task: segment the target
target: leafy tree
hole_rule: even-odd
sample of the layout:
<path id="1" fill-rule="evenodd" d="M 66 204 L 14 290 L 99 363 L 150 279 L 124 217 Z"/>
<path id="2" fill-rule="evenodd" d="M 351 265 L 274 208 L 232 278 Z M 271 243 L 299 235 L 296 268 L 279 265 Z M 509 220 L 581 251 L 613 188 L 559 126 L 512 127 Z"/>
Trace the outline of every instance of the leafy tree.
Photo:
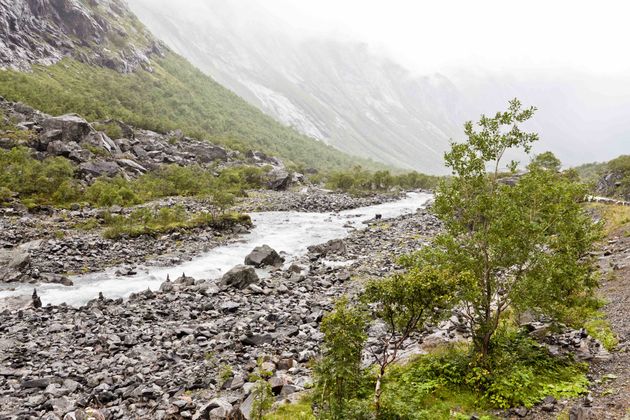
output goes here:
<path id="1" fill-rule="evenodd" d="M 543 153 L 536 155 L 531 161 L 528 167 L 530 169 L 536 166 L 541 168 L 547 170 L 555 172 L 559 172 L 561 168 L 561 162 L 552 152 L 548 151 Z"/>
<path id="2" fill-rule="evenodd" d="M 397 360 L 404 343 L 417 328 L 422 327 L 426 321 L 436 319 L 443 315 L 455 300 L 452 292 L 458 277 L 438 268 L 429 266 L 408 258 L 403 258 L 402 263 L 407 267 L 407 272 L 385 279 L 374 279 L 367 284 L 363 297 L 366 302 L 374 306 L 376 317 L 383 320 L 386 324 L 388 329 L 388 334 L 382 338 L 381 345 L 378 351 L 372 351 L 373 358 L 379 366 L 374 393 L 374 402 L 377 415 L 379 414 L 382 389 L 381 384 L 387 368 Z"/>
<path id="3" fill-rule="evenodd" d="M 482 361 L 486 361 L 491 349 L 491 340 L 506 312 L 511 307 L 520 310 L 528 309 L 560 319 L 576 321 L 582 308 L 593 302 L 593 290 L 596 286 L 593 261 L 589 254 L 600 231 L 580 205 L 586 193 L 585 187 L 564 176 L 535 165 L 512 186 L 501 182 L 499 171 L 504 153 L 510 148 L 520 148 L 528 152 L 539 136 L 521 130 L 519 125 L 534 116 L 535 108 L 522 109 L 519 101 L 514 98 L 506 112 L 499 112 L 493 117 L 482 116 L 477 131 L 471 122 L 465 123 L 466 143 L 453 143 L 450 151 L 445 155 L 446 165 L 452 169 L 453 177 L 449 183 L 442 182 L 437 193 L 434 210 L 444 223 L 445 232 L 437 237 L 432 247 L 423 249 L 415 256 L 418 260 L 468 277 L 468 281 L 460 283 L 456 292 L 462 301 L 465 317 L 472 331 L 474 346 Z M 511 174 L 516 172 L 516 161 L 509 164 Z"/>
<path id="4" fill-rule="evenodd" d="M 367 325 L 366 314 L 361 308 L 351 306 L 346 298 L 342 298 L 336 303 L 334 311 L 325 316 L 321 324 L 321 330 L 324 334 L 323 351 L 323 358 L 318 364 L 315 371 L 317 380 L 316 397 L 321 406 L 323 413 L 333 419 L 345 419 L 346 410 L 351 406 L 350 401 L 358 395 L 359 389 L 364 376 L 361 366 L 361 355 L 367 338 L 366 329 Z"/>
<path id="5" fill-rule="evenodd" d="M 252 390 L 253 398 L 252 408 L 251 413 L 252 419 L 258 420 L 262 420 L 272 407 L 274 400 L 271 385 L 263 379 L 259 379 L 255 384 Z"/>

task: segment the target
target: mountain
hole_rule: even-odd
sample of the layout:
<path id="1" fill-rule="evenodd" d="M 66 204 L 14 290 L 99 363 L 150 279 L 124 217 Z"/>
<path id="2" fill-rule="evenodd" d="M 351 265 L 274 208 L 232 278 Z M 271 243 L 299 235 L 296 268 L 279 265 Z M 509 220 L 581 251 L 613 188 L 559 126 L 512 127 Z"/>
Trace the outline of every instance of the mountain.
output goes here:
<path id="1" fill-rule="evenodd" d="M 0 94 L 10 101 L 20 101 L 50 114 L 78 113 L 90 120 L 119 119 L 139 127 L 162 132 L 179 129 L 193 137 L 203 138 L 243 150 L 256 149 L 281 157 L 288 163 L 328 170 L 349 167 L 358 163 L 373 168 L 382 167 L 371 162 L 352 157 L 277 122 L 210 78 L 158 40 L 150 33 L 121 0 L 0 0 L 0 68 Z"/>
<path id="2" fill-rule="evenodd" d="M 210 0 L 188 2 L 184 9 L 165 1 L 131 0 L 130 5 L 146 24 L 169 45 L 213 77 L 268 114 L 308 135 L 315 137 L 347 153 L 368 157 L 393 165 L 433 172 L 442 172 L 442 155 L 450 137 L 454 137 L 464 118 L 458 111 L 456 87 L 440 74 L 417 78 L 390 59 L 373 54 L 367 46 L 324 38 L 292 39 L 282 30 L 282 24 L 276 21 L 254 2 L 230 3 Z"/>
<path id="3" fill-rule="evenodd" d="M 399 166 L 434 173 L 443 173 L 442 157 L 450 139 L 461 139 L 463 121 L 477 119 L 479 115 L 505 109 L 508 100 L 518 96 L 525 105 L 535 105 L 540 109 L 532 126 L 542 136 L 536 151 L 552 150 L 567 164 L 572 165 L 596 159 L 607 160 L 629 149 L 630 122 L 620 114 L 630 110 L 630 94 L 627 81 L 589 75 L 563 69 L 546 69 L 540 72 L 487 69 L 464 65 L 446 69 L 440 73 L 420 75 L 408 70 L 387 55 L 354 40 L 318 33 L 310 33 L 297 22 L 288 22 L 266 10 L 264 2 L 252 1 L 189 0 L 184 5 L 166 0 L 129 0 L 130 6 L 147 26 L 177 52 L 183 55 L 205 72 L 266 113 L 306 134 L 317 138 L 343 151 Z M 419 44 L 432 40 L 417 40 Z"/>

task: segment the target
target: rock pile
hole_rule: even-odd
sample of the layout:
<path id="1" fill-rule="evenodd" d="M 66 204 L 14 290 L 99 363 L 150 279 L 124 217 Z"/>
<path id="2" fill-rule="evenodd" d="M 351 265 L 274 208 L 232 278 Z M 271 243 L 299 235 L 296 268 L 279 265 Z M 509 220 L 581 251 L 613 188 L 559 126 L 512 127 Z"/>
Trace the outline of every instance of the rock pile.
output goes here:
<path id="1" fill-rule="evenodd" d="M 420 245 L 439 228 L 439 222 L 423 211 L 394 220 L 370 225 L 365 231 L 356 231 L 343 241 L 346 251 L 345 255 L 331 254 L 317 258 L 309 253 L 286 270 L 273 271 L 271 277 L 243 283 L 196 280 L 186 276 L 163 284 L 160 291 L 147 291 L 134 294 L 125 302 L 101 296 L 80 309 L 63 305 L 0 312 L 0 417 L 26 416 L 56 418 L 81 418 L 89 413 L 96 418 L 181 418 L 224 418 L 228 415 L 248 417 L 253 384 L 250 375 L 262 362 L 271 375 L 268 380 L 278 401 L 292 400 L 312 383 L 308 361 L 317 356 L 322 338 L 319 323 L 336 298 L 345 293 L 352 293 L 359 283 L 350 281 L 350 273 L 383 275 L 396 269 L 395 256 Z M 253 268 L 244 266 L 238 269 L 242 274 Z M 400 240 L 408 244 L 400 249 Z"/>

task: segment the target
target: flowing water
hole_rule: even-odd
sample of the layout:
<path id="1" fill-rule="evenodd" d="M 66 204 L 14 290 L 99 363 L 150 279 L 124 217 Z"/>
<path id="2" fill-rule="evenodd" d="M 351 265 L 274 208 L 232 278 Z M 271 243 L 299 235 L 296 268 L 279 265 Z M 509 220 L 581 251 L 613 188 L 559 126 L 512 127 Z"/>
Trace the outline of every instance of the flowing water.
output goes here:
<path id="1" fill-rule="evenodd" d="M 429 193 L 409 193 L 406 197 L 400 200 L 382 204 L 334 213 L 272 212 L 252 213 L 251 217 L 255 227 L 239 240 L 226 245 L 217 247 L 189 261 L 177 265 L 165 267 L 142 266 L 137 268 L 137 274 L 132 276 L 116 276 L 116 267 L 100 272 L 70 277 L 75 285 L 70 287 L 54 284 L 41 284 L 36 286 L 43 304 L 58 304 L 81 305 L 94 298 L 101 292 L 108 298 L 126 297 L 131 293 L 148 289 L 157 290 L 168 274 L 173 280 L 183 273 L 197 279 L 215 279 L 220 277 L 235 265 L 243 263 L 245 257 L 254 247 L 266 244 L 276 250 L 284 256 L 288 265 L 295 258 L 306 254 L 308 246 L 346 237 L 352 229 L 361 228 L 364 222 L 379 214 L 385 219 L 411 213 L 422 207 L 433 197 Z M 15 290 L 0 290 L 0 298 L 30 294 L 35 286 L 29 285 L 8 285 Z"/>

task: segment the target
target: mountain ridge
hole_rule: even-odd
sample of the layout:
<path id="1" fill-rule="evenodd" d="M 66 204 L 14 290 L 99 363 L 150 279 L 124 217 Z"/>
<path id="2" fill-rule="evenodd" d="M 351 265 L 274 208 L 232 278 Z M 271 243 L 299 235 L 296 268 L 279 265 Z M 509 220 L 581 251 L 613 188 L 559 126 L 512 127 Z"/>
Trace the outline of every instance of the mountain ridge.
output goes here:
<path id="1" fill-rule="evenodd" d="M 370 161 L 349 156 L 278 123 L 197 69 L 157 40 L 120 0 L 19 0 L 15 3 L 2 0 L 0 6 L 5 31 L 13 28 L 11 36 L 4 38 L 0 47 L 0 62 L 6 70 L 0 71 L 0 94 L 12 101 L 20 101 L 50 114 L 78 113 L 90 120 L 114 118 L 128 122 L 138 127 L 164 132 L 181 128 L 190 137 L 202 138 L 242 150 L 256 149 L 281 157 L 289 165 L 329 170 L 345 168 L 358 164 L 373 168 L 384 168 Z M 79 32 L 68 29 L 76 19 L 83 23 Z"/>

